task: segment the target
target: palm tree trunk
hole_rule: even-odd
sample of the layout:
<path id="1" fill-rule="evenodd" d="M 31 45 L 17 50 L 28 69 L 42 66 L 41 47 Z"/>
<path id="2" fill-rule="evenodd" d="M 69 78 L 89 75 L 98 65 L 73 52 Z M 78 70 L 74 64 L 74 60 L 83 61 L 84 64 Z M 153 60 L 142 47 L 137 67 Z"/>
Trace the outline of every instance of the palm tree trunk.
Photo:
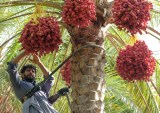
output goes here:
<path id="1" fill-rule="evenodd" d="M 72 82 L 71 89 L 72 87 L 72 94 L 71 92 L 72 98 L 72 104 L 71 102 L 72 109 L 72 113 L 103 113 L 104 111 L 104 105 L 103 101 L 104 99 L 105 81 L 104 77 L 105 75 L 104 71 L 105 61 L 105 51 L 99 48 L 95 47 L 90 47 L 92 48 L 86 48 L 82 50 L 77 54 L 73 57 L 71 62 L 72 64 L 71 74 Z M 72 34 L 70 33 L 72 37 L 72 45 L 73 52 L 85 45 L 89 44 L 90 43 L 98 45 L 103 47 L 103 33 L 101 29 L 101 27 L 97 27 L 96 25 L 92 25 L 88 28 L 84 29 L 73 28 L 72 30 Z"/>
<path id="2" fill-rule="evenodd" d="M 96 47 L 91 47 L 93 48 L 86 48 L 82 50 L 72 58 L 71 62 L 72 66 L 71 73 L 72 84 L 71 85 L 72 91 L 71 95 L 72 97 L 72 101 L 71 105 L 72 109 L 72 113 L 104 113 L 104 103 L 105 83 L 105 75 L 104 68 L 106 60 L 105 59 L 105 51 L 101 49 Z M 109 20 L 111 16 L 111 9 L 113 2 L 108 3 L 108 1 L 106 0 L 100 0 L 100 1 L 96 3 L 97 9 L 96 8 L 97 15 L 96 13 L 97 20 L 92 23 L 89 27 L 81 29 L 82 28 L 73 27 L 68 29 L 68 33 L 69 32 L 71 36 L 72 48 L 73 52 L 85 45 L 92 43 L 100 46 L 103 47 L 105 34 L 106 26 L 109 22 Z"/>

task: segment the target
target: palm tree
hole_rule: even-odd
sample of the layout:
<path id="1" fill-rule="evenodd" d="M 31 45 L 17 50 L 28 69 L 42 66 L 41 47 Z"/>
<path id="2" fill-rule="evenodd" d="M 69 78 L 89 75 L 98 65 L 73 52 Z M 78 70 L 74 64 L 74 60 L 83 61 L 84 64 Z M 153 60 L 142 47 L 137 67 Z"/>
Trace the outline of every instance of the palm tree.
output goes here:
<path id="1" fill-rule="evenodd" d="M 131 34 L 119 30 L 114 24 L 109 24 L 109 20 L 111 17 L 111 10 L 113 3 L 106 0 L 95 0 L 96 8 L 96 14 L 97 20 L 92 22 L 89 27 L 85 28 L 80 28 L 69 25 L 63 23 L 61 16 L 62 8 L 64 1 L 62 0 L 52 0 L 48 1 L 38 0 L 12 1 L 3 0 L 0 4 L 1 8 L 0 9 L 0 32 L 1 40 L 0 52 L 2 53 L 0 58 L 3 72 L 6 67 L 5 63 L 18 54 L 21 47 L 18 41 L 19 37 L 24 25 L 29 21 L 32 16 L 37 5 L 42 6 L 47 14 L 55 16 L 60 25 L 61 29 L 62 38 L 64 43 L 60 47 L 58 53 L 54 52 L 42 57 L 43 62 L 52 70 L 54 68 L 67 56 L 71 53 L 76 51 L 81 48 L 87 45 L 93 45 L 83 49 L 71 58 L 72 63 L 71 72 L 71 82 L 72 80 L 71 89 L 72 89 L 71 96 L 72 100 L 71 107 L 71 111 L 69 109 L 67 102 L 64 98 L 58 101 L 54 106 L 62 113 L 66 113 L 70 112 L 76 113 L 101 113 L 105 112 L 110 113 L 159 113 L 159 100 L 160 102 L 159 93 L 159 63 L 157 59 L 157 64 L 155 74 L 153 77 L 153 82 L 139 82 L 129 83 L 121 79 L 115 69 L 116 57 L 120 49 L 126 46 L 126 45 L 130 40 Z M 160 11 L 157 10 L 160 6 L 157 0 L 151 2 L 155 5 L 151 12 L 152 13 L 152 17 L 147 31 L 149 35 L 153 36 L 159 40 L 160 33 L 155 30 L 156 24 L 160 24 Z M 16 113 L 20 111 L 21 105 L 14 98 L 11 91 L 9 90 L 2 92 L 2 95 L 7 94 L 11 101 L 12 108 Z M 60 80 L 59 73 L 57 73 L 53 76 L 56 76 L 56 84 L 53 89 L 52 93 L 54 93 L 58 86 L 62 86 L 65 84 Z M 1 74 L 1 82 L 3 79 L 4 84 L 8 85 L 9 80 L 8 80 L 6 75 L 4 81 L 3 74 Z M 2 104 L 0 107 L 4 109 L 6 104 Z M 5 90 L 5 88 L 1 86 L 1 91 Z M 28 62 L 27 57 L 23 63 Z M 1 112 L 7 112 L 6 110 Z M 72 46 L 69 43 L 71 42 Z M 92 46 L 97 45 L 99 46 Z"/>

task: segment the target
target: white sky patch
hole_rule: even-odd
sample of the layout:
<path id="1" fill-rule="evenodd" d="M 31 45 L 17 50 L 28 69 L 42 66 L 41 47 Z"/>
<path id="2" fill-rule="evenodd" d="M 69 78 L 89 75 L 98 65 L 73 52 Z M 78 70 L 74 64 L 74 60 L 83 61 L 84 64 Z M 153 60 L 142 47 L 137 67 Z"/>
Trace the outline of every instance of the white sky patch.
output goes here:
<path id="1" fill-rule="evenodd" d="M 151 51 L 153 51 L 153 54 L 156 59 L 160 59 L 160 40 L 158 40 L 158 39 L 154 37 L 149 34 L 144 34 L 142 35 L 138 35 L 138 36 L 140 39 L 145 41 L 145 42 L 148 46 Z M 158 26 L 156 30 L 159 32 L 160 32 L 160 25 L 159 28 Z M 160 39 L 160 36 L 159 36 L 152 32 L 152 33 Z"/>

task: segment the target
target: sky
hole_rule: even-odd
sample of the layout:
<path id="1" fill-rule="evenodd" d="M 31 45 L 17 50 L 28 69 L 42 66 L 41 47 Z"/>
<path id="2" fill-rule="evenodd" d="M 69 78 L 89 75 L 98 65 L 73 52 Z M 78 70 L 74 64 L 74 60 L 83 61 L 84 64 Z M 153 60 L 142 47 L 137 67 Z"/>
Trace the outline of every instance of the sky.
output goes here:
<path id="1" fill-rule="evenodd" d="M 153 54 L 156 59 L 160 59 L 160 40 L 156 39 L 156 38 L 148 34 L 142 34 L 144 35 L 139 35 L 137 36 L 141 38 L 140 39 L 145 41 L 145 42 L 148 46 L 151 51 L 152 49 Z M 154 29 L 157 30 L 159 33 L 160 31 L 160 26 Z M 155 34 L 153 35 L 155 35 L 160 39 L 160 36 L 159 36 Z"/>
<path id="2" fill-rule="evenodd" d="M 153 54 L 156 58 L 160 58 L 160 41 L 159 41 L 155 38 L 149 35 L 146 35 L 140 39 L 143 39 L 148 46 L 151 51 L 152 49 Z"/>

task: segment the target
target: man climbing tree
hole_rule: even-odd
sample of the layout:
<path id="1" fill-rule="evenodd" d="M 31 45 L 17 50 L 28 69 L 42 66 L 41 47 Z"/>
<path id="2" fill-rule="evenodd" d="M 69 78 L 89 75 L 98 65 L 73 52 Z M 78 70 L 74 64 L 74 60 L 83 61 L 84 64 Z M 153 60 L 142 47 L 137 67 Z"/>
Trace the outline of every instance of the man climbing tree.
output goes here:
<path id="1" fill-rule="evenodd" d="M 5 47 L 6 43 L 13 39 L 12 44 L 9 48 L 6 57 L 3 61 L 7 61 L 10 51 L 14 51 L 18 48 L 24 50 L 28 53 L 33 54 L 37 54 L 41 57 L 53 52 L 57 55 L 56 51 L 60 57 L 57 61 L 60 61 L 63 54 L 58 53 L 65 53 L 64 58 L 68 55 L 67 51 L 74 53 L 81 48 L 86 46 L 89 44 L 93 44 L 102 48 L 95 47 L 85 48 L 73 56 L 70 60 L 70 64 L 68 63 L 69 76 L 64 76 L 68 79 L 63 79 L 70 85 L 72 90 L 71 97 L 72 97 L 71 108 L 72 113 L 103 113 L 107 110 L 109 112 L 116 108 L 110 106 L 116 104 L 111 97 L 115 97 L 114 99 L 126 104 L 126 96 L 124 97 L 121 95 L 117 97 L 117 93 L 113 94 L 109 94 L 116 91 L 109 88 L 111 87 L 104 84 L 108 83 L 104 80 L 110 81 L 109 77 L 113 77 L 120 75 L 125 80 L 133 80 L 137 83 L 136 79 L 141 80 L 142 77 L 149 81 L 150 76 L 154 70 L 156 62 L 150 57 L 151 53 L 147 48 L 144 43 L 139 42 L 132 48 L 130 42 L 138 40 L 134 35 L 138 33 L 142 34 L 146 32 L 152 36 L 159 35 L 156 30 L 150 28 L 157 19 L 156 14 L 160 11 L 156 7 L 160 4 L 155 0 L 154 0 L 153 5 L 147 0 L 55 0 L 38 0 L 16 1 L 5 2 L 6 0 L 0 4 L 2 12 L 0 22 L 4 26 L 7 21 L 11 23 L 6 25 L 16 30 L 17 31 L 13 31 L 14 36 L 2 44 L 0 49 Z M 126 109 L 136 112 L 138 108 L 143 113 L 154 111 L 152 112 L 159 113 L 159 107 L 156 103 L 160 103 L 154 100 L 150 101 L 151 97 L 147 95 L 147 91 L 143 92 L 141 85 L 133 84 L 130 88 L 130 84 L 123 82 L 126 85 L 130 92 L 126 94 L 133 94 L 133 89 L 135 93 L 135 97 L 139 97 L 140 94 L 141 99 L 133 98 L 133 100 L 128 99 L 131 106 L 135 105 L 135 109 L 127 105 Z M 47 95 L 46 90 L 42 89 L 48 84 L 47 89 L 51 88 L 51 77 L 41 88 L 41 90 L 36 92 L 30 99 L 22 99 L 25 93 L 20 96 L 19 99 L 24 101 L 24 106 L 28 107 L 27 102 L 35 99 L 41 104 L 42 104 L 40 100 L 44 100 L 38 94 L 42 91 Z M 22 81 L 18 82 L 12 81 L 16 94 L 19 95 L 23 92 L 27 92 L 23 85 L 25 91 L 18 91 L 21 90 L 22 82 L 26 83 L 27 80 L 32 82 L 27 82 L 34 86 L 33 79 L 35 75 L 28 80 L 25 75 L 26 71 L 22 75 Z M 14 76 L 17 81 L 16 73 L 14 71 L 17 61 L 16 59 L 9 63 L 9 68 L 13 67 L 11 75 L 11 80 Z M 148 89 L 149 95 L 152 93 L 147 82 L 145 90 Z M 43 105 L 37 108 L 32 105 L 31 110 L 36 108 L 45 109 Z M 45 107 L 49 107 L 47 98 L 45 98 L 46 103 Z M 152 18 L 156 18 L 151 21 L 149 27 L 147 23 Z M 69 46 L 64 51 L 66 44 L 73 46 Z M 49 71 L 45 71 L 44 75 L 47 76 Z M 120 50 L 125 48 L 131 48 L 124 51 Z M 7 29 L 4 29 L 7 33 L 11 31 Z M 52 67 L 52 62 L 47 62 Z M 154 15 L 150 16 L 150 10 Z M 33 61 L 38 58 L 35 55 Z M 139 106 L 139 100 L 143 100 Z M 116 56 L 120 53 L 117 61 Z M 41 63 L 37 64 L 41 67 Z M 116 80 L 112 79 L 113 83 Z M 134 97 L 130 95 L 127 97 Z M 50 60 L 53 59 L 52 55 Z M 12 22 L 14 22 L 14 27 L 12 23 Z M 120 32 L 121 29 L 124 32 Z M 50 98 L 48 99 L 53 101 L 54 101 Z M 119 108 L 117 112 L 120 112 Z M 156 6 L 156 1 L 158 5 Z M 118 69 L 118 74 L 116 69 Z M 118 84 L 117 86 L 122 86 Z M 137 91 L 139 95 L 137 96 Z M 15 7 L 15 9 L 11 8 Z"/>
<path id="2" fill-rule="evenodd" d="M 10 76 L 10 78 L 15 94 L 19 100 L 23 103 L 22 113 L 58 113 L 52 106 L 51 104 L 55 102 L 60 96 L 63 96 L 69 91 L 68 88 L 63 88 L 58 91 L 57 94 L 53 95 L 54 96 L 49 97 L 49 93 L 51 88 L 53 84 L 53 77 L 51 77 L 35 92 L 31 97 L 27 98 L 25 97 L 26 93 L 30 91 L 36 84 L 35 78 L 36 76 L 36 68 L 32 64 L 28 64 L 22 67 L 21 71 L 20 72 L 22 79 L 22 80 L 18 77 L 20 76 L 17 70 L 17 66 L 20 60 L 27 55 L 25 51 L 23 52 L 8 63 L 8 70 L 7 70 Z M 30 59 L 31 62 L 38 65 L 39 67 L 42 71 L 44 75 L 44 78 L 48 76 L 49 75 L 49 71 L 48 70 L 43 64 L 37 55 L 32 55 L 34 59 Z"/>

